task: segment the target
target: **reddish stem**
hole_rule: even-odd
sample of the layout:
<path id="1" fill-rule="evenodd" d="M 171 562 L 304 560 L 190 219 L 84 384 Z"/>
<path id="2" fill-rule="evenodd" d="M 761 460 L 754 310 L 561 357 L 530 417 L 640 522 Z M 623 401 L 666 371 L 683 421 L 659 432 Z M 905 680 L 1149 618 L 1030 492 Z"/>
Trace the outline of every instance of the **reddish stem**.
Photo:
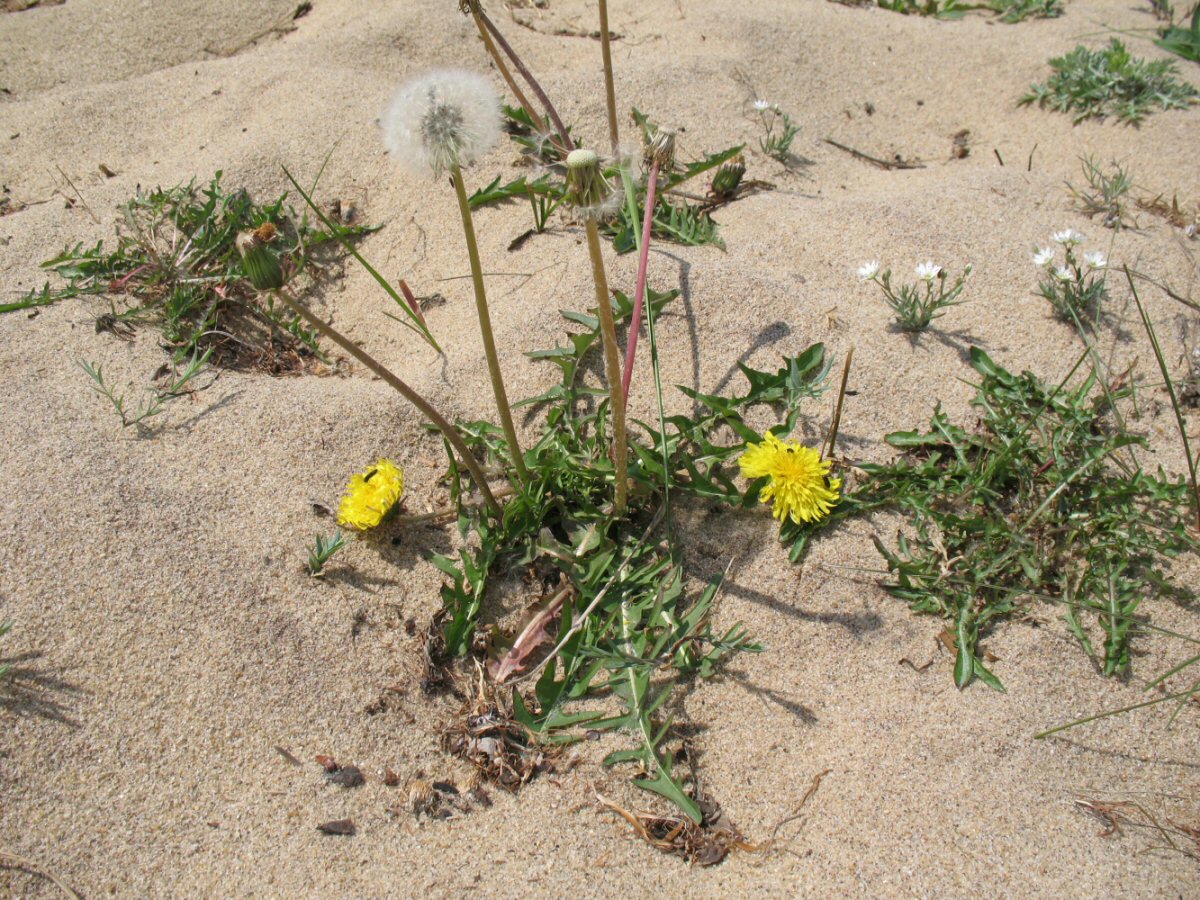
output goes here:
<path id="1" fill-rule="evenodd" d="M 627 407 L 629 396 L 629 390 L 639 334 L 641 317 L 646 289 L 649 250 L 654 210 L 656 202 L 656 192 L 659 167 L 658 161 L 653 161 L 648 176 L 639 263 L 633 308 L 630 323 L 622 382 L 623 399 Z"/>
<path id="2" fill-rule="evenodd" d="M 495 42 L 505 53 L 539 100 L 557 131 L 561 142 L 564 155 L 574 149 L 575 146 L 555 108 L 539 84 L 495 25 L 480 7 L 478 16 L 492 36 Z"/>

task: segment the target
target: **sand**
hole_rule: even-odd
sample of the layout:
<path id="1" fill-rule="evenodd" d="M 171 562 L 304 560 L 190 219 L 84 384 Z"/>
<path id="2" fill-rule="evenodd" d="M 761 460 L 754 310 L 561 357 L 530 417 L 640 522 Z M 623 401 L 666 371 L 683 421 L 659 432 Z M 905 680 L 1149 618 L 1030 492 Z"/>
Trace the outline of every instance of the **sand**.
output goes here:
<path id="1" fill-rule="evenodd" d="M 412 410 L 367 374 L 282 379 L 225 372 L 205 391 L 170 406 L 149 436 L 123 431 L 76 364 L 91 359 L 135 395 L 166 358 L 151 329 L 126 342 L 92 327 L 105 302 L 91 299 L 0 317 L 0 530 L 0 618 L 16 621 L 0 648 L 40 681 L 16 700 L 0 693 L 0 851 L 32 859 L 86 897 L 563 895 L 1200 896 L 1200 868 L 1145 828 L 1112 835 L 1076 801 L 1136 801 L 1162 819 L 1200 825 L 1195 708 L 1166 730 L 1162 711 L 1117 717 L 1041 742 L 1031 736 L 1047 726 L 1143 699 L 1142 684 L 1183 657 L 1180 643 L 1143 641 L 1129 684 L 1099 677 L 1050 607 L 987 638 L 1009 693 L 954 687 L 935 619 L 916 617 L 855 567 L 880 568 L 870 535 L 894 536 L 895 520 L 856 521 L 823 534 L 802 567 L 789 566 L 764 514 L 684 519 L 690 573 L 704 579 L 734 561 L 717 620 L 743 623 L 768 646 L 682 699 L 706 788 L 751 841 L 766 841 L 821 771 L 829 773 L 773 854 L 736 853 L 712 870 L 654 852 L 594 800 L 596 790 L 635 810 L 651 801 L 598 763 L 623 737 L 581 745 L 574 767 L 448 822 L 388 813 L 406 799 L 380 773 L 462 780 L 465 767 L 438 750 L 438 732 L 457 705 L 420 694 L 420 648 L 403 623 L 429 621 L 441 579 L 425 554 L 450 542 L 437 528 L 408 531 L 401 546 L 354 544 L 322 582 L 302 570 L 312 534 L 330 530 L 310 501 L 335 502 L 348 475 L 382 454 L 403 462 L 415 511 L 442 504 L 440 451 Z M 611 2 L 618 100 L 679 128 L 685 157 L 757 138 L 747 107 L 754 94 L 778 103 L 803 126 L 794 149 L 809 162 L 790 170 L 752 150 L 749 175 L 776 185 L 718 213 L 728 251 L 662 245 L 651 261 L 651 284 L 686 291 L 661 328 L 665 380 L 707 391 L 729 385 L 738 360 L 764 367 L 819 340 L 837 357 L 857 348 L 842 430 L 850 456 L 886 460 L 885 432 L 924 423 L 936 399 L 958 420 L 970 415 L 965 348 L 979 344 L 1005 366 L 1061 378 L 1081 348 L 1037 296 L 1029 249 L 1056 228 L 1075 227 L 1114 259 L 1194 291 L 1196 245 L 1151 216 L 1117 235 L 1072 210 L 1063 180 L 1079 180 L 1078 156 L 1125 160 L 1144 190 L 1200 199 L 1199 110 L 1152 115 L 1139 129 L 1015 107 L 1051 56 L 1155 23 L 1140 3 L 1074 0 L 1063 18 L 1005 27 L 978 16 L 945 23 L 822 2 Z M 444 363 L 384 315 L 390 301 L 354 267 L 316 305 L 451 415 L 486 417 L 491 407 L 451 192 L 405 174 L 384 154 L 375 119 L 404 77 L 439 64 L 487 69 L 487 58 L 456 3 L 320 1 L 285 34 L 294 2 L 68 2 L 0 16 L 0 182 L 25 209 L 0 218 L 0 295 L 8 303 L 45 279 L 37 264 L 68 244 L 111 239 L 118 205 L 144 186 L 223 176 L 265 200 L 285 189 L 280 163 L 310 179 L 332 149 L 318 194 L 349 199 L 382 230 L 362 246 L 386 275 L 447 299 L 428 316 L 448 351 Z M 515 205 L 478 214 L 484 269 L 489 285 L 511 395 L 539 393 L 556 377 L 518 352 L 551 345 L 564 330 L 556 311 L 591 302 L 581 230 L 563 222 L 509 254 L 529 214 Z M 598 43 L 555 31 L 594 29 L 594 5 L 576 0 L 494 16 L 583 136 L 606 139 Z M 924 258 L 977 271 L 963 304 L 916 342 L 887 330 L 889 311 L 853 270 L 872 257 L 902 273 Z M 1146 388 L 1142 429 L 1168 471 L 1183 471 L 1183 457 L 1164 393 Z M 1158 378 L 1121 284 L 1114 287 L 1127 336 L 1110 344 L 1115 367 Z M 0 895 L 54 897 L 58 889 L 26 868 L 0 866 Z M 1175 360 L 1184 307 L 1150 289 L 1145 297 Z M 369 781 L 355 790 L 324 783 L 316 754 L 359 765 Z M 466 173 L 472 188 L 517 171 L 505 145 Z M 1160 600 L 1147 605 L 1157 623 L 1197 635 L 1197 614 Z M 825 137 L 885 159 L 923 160 L 925 168 L 883 172 L 824 142 Z M 829 403 L 814 404 L 801 429 L 811 439 L 829 424 Z M 652 411 L 651 381 L 641 376 L 631 395 L 635 413 Z M 635 260 L 611 259 L 613 286 L 630 289 Z M 355 837 L 322 836 L 317 823 L 351 817 Z M 970 156 L 951 159 L 952 135 L 970 129 Z M 1137 54 L 1161 56 L 1147 40 L 1131 38 Z"/>

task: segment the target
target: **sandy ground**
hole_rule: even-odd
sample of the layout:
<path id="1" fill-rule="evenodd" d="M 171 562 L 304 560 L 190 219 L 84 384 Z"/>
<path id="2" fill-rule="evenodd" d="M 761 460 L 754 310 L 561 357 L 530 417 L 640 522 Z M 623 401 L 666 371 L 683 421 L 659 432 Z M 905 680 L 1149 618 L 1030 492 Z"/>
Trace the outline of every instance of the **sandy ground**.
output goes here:
<path id="1" fill-rule="evenodd" d="M 206 391 L 172 406 L 149 437 L 122 431 L 75 363 L 92 359 L 135 394 L 165 358 L 151 330 L 126 343 L 92 328 L 102 300 L 0 316 L 0 530 L 0 617 L 16 620 L 0 654 L 23 659 L 33 693 L 0 696 L 0 850 L 37 861 L 87 897 L 566 895 L 1200 896 L 1200 868 L 1143 828 L 1110 836 L 1075 800 L 1134 800 L 1161 817 L 1200 826 L 1196 709 L 1166 731 L 1162 713 L 1122 716 L 1042 742 L 1030 736 L 1050 724 L 1144 699 L 1139 684 L 1181 658 L 1181 645 L 1146 641 L 1129 685 L 1100 679 L 1049 608 L 1037 611 L 1044 627 L 1010 623 L 987 640 L 1009 692 L 954 688 L 935 620 L 917 618 L 851 566 L 880 567 L 869 536 L 894 534 L 894 521 L 857 522 L 825 534 L 802 568 L 789 567 L 764 515 L 722 516 L 687 528 L 690 571 L 705 578 L 735 560 L 718 618 L 743 622 L 769 646 L 684 700 L 707 789 L 751 840 L 765 841 L 819 772 L 830 770 L 800 819 L 781 828 L 787 851 L 733 855 L 720 868 L 701 870 L 653 852 L 592 798 L 596 788 L 634 809 L 650 801 L 597 762 L 623 738 L 586 745 L 572 773 L 538 780 L 516 798 L 493 791 L 494 807 L 437 823 L 387 813 L 405 797 L 378 774 L 462 779 L 464 768 L 438 751 L 437 730 L 454 705 L 421 697 L 418 644 L 403 625 L 436 609 L 439 576 L 423 555 L 448 541 L 437 529 L 409 532 L 400 546 L 355 544 L 322 582 L 302 572 L 307 544 L 330 525 L 312 514 L 311 497 L 334 503 L 348 474 L 384 453 L 406 465 L 412 509 L 441 504 L 439 446 L 385 386 L 365 376 L 289 379 L 225 373 Z M 924 422 L 936 398 L 958 419 L 969 415 L 964 349 L 978 343 L 1004 365 L 1061 378 L 1080 346 L 1036 296 L 1030 246 L 1063 226 L 1183 292 L 1193 289 L 1195 246 L 1152 217 L 1116 236 L 1071 210 L 1063 180 L 1077 180 L 1079 154 L 1126 160 L 1145 190 L 1200 199 L 1199 110 L 1153 115 L 1138 129 L 1015 107 L 1052 55 L 1154 22 L 1139 3 L 1073 0 L 1064 18 L 1005 27 L 980 17 L 944 23 L 821 2 L 612 0 L 618 99 L 681 129 L 684 156 L 757 139 L 747 103 L 756 93 L 788 109 L 804 128 L 794 147 L 809 163 L 791 170 L 750 151 L 750 175 L 776 185 L 719 213 L 728 252 L 663 246 L 651 261 L 652 284 L 686 291 L 661 328 L 666 381 L 713 391 L 742 359 L 764 367 L 821 339 L 838 358 L 853 344 L 856 365 L 842 428 L 851 456 L 886 459 L 882 434 Z M 321 299 L 325 314 L 450 413 L 477 419 L 491 410 L 466 280 L 466 262 L 449 189 L 402 173 L 384 154 L 375 121 L 400 80 L 433 65 L 488 63 L 457 3 L 319 1 L 289 34 L 268 32 L 294 10 L 292 1 L 68 2 L 0 17 L 0 183 L 28 209 L 0 218 L 0 294 L 7 303 L 44 280 L 36 265 L 69 243 L 111 239 L 117 208 L 139 186 L 208 178 L 215 170 L 264 199 L 284 190 L 280 162 L 311 178 L 331 149 L 320 195 L 352 199 L 381 230 L 364 251 L 390 277 L 448 298 L 429 318 L 448 350 L 445 365 L 383 315 L 389 301 L 356 269 Z M 589 304 L 590 280 L 579 230 L 564 224 L 508 253 L 529 213 L 518 205 L 477 216 L 485 268 L 489 281 L 511 395 L 535 394 L 556 377 L 517 352 L 551 345 L 563 330 L 556 310 Z M 548 9 L 493 14 L 583 136 L 601 143 L 605 131 L 598 44 L 556 30 L 595 27 L 592 3 L 549 0 Z M 852 272 L 870 257 L 905 272 L 923 258 L 978 270 L 966 303 L 915 343 L 887 330 L 889 311 Z M 1143 427 L 1168 470 L 1184 462 L 1163 394 L 1147 388 Z M 22 867 L 0 867 L 0 895 L 54 896 L 56 888 Z M 1131 318 L 1112 358 L 1153 380 L 1152 359 Z M 315 754 L 358 764 L 369 783 L 352 791 L 324 783 Z M 1146 298 L 1175 359 L 1182 306 L 1151 290 Z M 823 142 L 826 137 L 883 158 L 922 159 L 925 169 L 882 172 Z M 472 187 L 515 172 L 511 148 L 498 148 L 467 174 Z M 1196 613 L 1151 602 L 1155 622 L 1198 634 Z M 323 837 L 314 826 L 350 816 L 355 837 Z M 639 379 L 631 403 L 644 416 L 653 408 L 650 379 Z M 631 287 L 634 259 L 612 260 L 613 286 Z M 969 128 L 971 155 L 950 160 L 952 135 Z M 830 410 L 817 404 L 803 431 L 821 434 Z"/>

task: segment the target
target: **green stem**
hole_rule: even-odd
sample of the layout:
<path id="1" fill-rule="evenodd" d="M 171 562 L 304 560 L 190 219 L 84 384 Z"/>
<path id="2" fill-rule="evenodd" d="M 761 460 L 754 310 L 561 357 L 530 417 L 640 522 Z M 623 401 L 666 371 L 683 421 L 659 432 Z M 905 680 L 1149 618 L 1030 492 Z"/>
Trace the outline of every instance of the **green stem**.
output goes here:
<path id="1" fill-rule="evenodd" d="M 498 411 L 508 446 L 519 480 L 523 482 L 528 480 L 528 472 L 518 440 L 506 394 L 493 334 L 480 261 L 473 223 L 460 167 L 456 164 L 450 167 L 457 195 L 468 252 L 477 310 L 484 348 Z"/>
<path id="2" fill-rule="evenodd" d="M 622 377 L 617 344 L 615 326 L 596 222 L 588 218 L 586 229 L 604 346 L 607 377 L 610 388 L 610 406 L 613 422 L 613 448 L 616 484 L 615 488 L 614 513 L 619 516 L 625 512 L 627 493 L 627 449 L 625 419 L 625 408 L 621 383 Z"/>
<path id="3" fill-rule="evenodd" d="M 607 0 L 599 0 L 599 12 L 602 54 L 605 82 L 607 110 L 610 140 L 612 153 L 616 157 L 618 150 L 618 124 L 616 110 L 615 94 L 608 19 Z"/>
<path id="4" fill-rule="evenodd" d="M 499 518 L 502 509 L 493 495 L 480 465 L 455 428 L 423 398 L 398 377 L 358 346 L 299 303 L 277 289 L 273 294 L 298 315 L 302 317 L 319 332 L 376 374 L 412 404 L 438 429 L 459 455 L 460 459 L 470 472 L 491 512 Z"/>

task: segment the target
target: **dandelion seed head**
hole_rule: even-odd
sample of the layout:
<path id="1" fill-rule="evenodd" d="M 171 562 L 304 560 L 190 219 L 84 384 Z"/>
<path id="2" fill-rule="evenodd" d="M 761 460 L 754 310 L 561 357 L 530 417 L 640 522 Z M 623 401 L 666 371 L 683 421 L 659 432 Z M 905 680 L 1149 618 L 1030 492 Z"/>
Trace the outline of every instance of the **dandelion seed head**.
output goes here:
<path id="1" fill-rule="evenodd" d="M 383 136 L 388 151 L 414 173 L 431 171 L 436 178 L 455 165 L 469 165 L 490 149 L 501 135 L 500 101 L 489 83 L 483 76 L 463 70 L 446 69 L 431 71 L 407 82 L 398 90 L 382 117 Z"/>
<path id="2" fill-rule="evenodd" d="M 781 521 L 789 517 L 794 523 L 815 522 L 827 516 L 840 500 L 841 478 L 830 477 L 831 461 L 821 459 L 819 452 L 793 441 L 784 442 L 769 432 L 761 443 L 750 445 L 739 459 L 739 466 L 745 478 L 754 479 L 766 476 L 770 480 L 760 491 L 760 499 L 765 503 L 772 503 L 774 517 Z"/>

